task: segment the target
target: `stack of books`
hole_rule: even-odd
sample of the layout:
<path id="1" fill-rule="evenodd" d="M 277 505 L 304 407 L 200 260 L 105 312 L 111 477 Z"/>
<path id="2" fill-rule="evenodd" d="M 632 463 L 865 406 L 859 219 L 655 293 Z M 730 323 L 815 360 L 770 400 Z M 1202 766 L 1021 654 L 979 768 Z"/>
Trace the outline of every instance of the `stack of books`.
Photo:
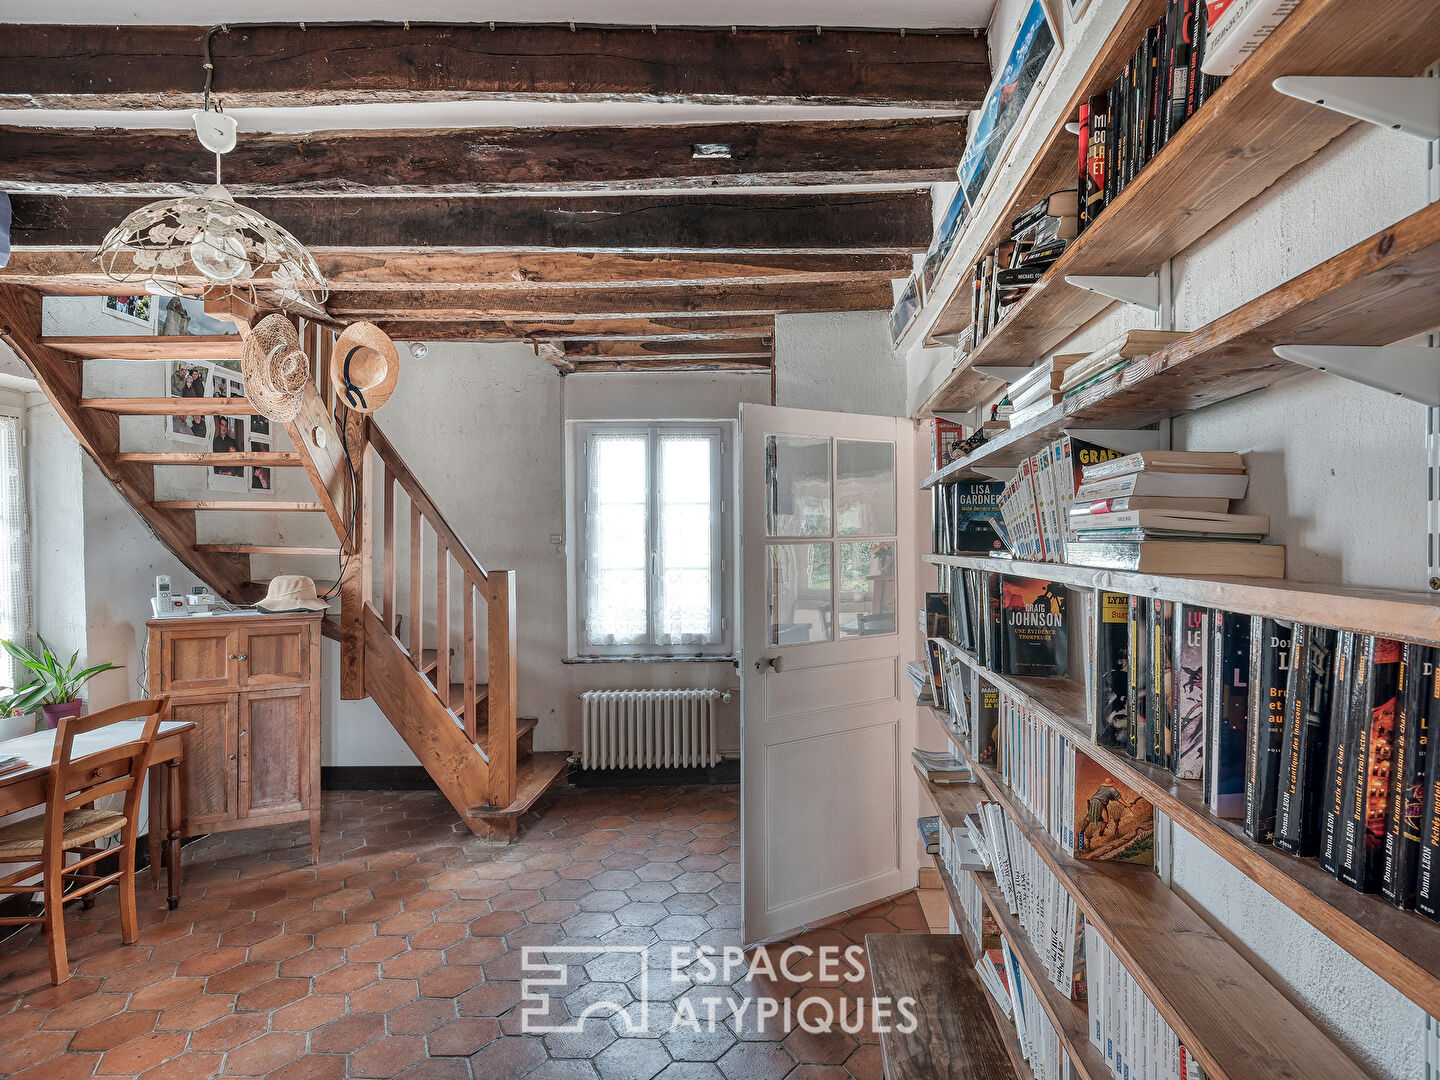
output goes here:
<path id="1" fill-rule="evenodd" d="M 1062 354 L 1048 358 L 1029 370 L 1025 375 L 1008 385 L 1007 397 L 1012 407 L 1008 422 L 1011 428 L 1019 427 L 1062 400 L 1061 388 L 1067 371 L 1075 363 L 1084 358 L 1085 354 Z"/>
<path id="2" fill-rule="evenodd" d="M 24 759 L 14 756 L 0 757 L 0 775 L 4 775 L 12 772 L 19 771 L 29 768 L 29 763 Z"/>
<path id="3" fill-rule="evenodd" d="M 1243 459 L 1238 453 L 1152 450 L 1100 462 L 1086 467 L 1068 512 L 1069 538 L 1065 545 L 1065 560 L 1071 564 L 1158 573 L 1284 577 L 1284 547 L 1261 544 L 1269 528 L 1268 516 L 1229 513 L 1229 502 L 1244 497 L 1248 482 Z"/>
<path id="4" fill-rule="evenodd" d="M 976 263 L 973 272 L 970 345 L 976 348 L 1009 311 L 1058 259 L 1078 231 L 1079 192 L 1077 188 L 1069 188 L 1048 194 L 1013 220 L 1009 237 Z"/>
<path id="5" fill-rule="evenodd" d="M 930 674 L 928 666 L 917 661 L 907 663 L 907 673 L 911 680 L 915 694 L 916 705 L 930 705 L 935 703 Z"/>
<path id="6" fill-rule="evenodd" d="M 1068 365 L 1059 388 L 1063 398 L 1072 397 L 1124 369 L 1135 360 L 1146 356 L 1187 335 L 1180 331 L 1130 330 Z"/>
<path id="7" fill-rule="evenodd" d="M 968 765 L 950 753 L 941 751 L 929 751 L 916 748 L 912 750 L 912 761 L 929 782 L 937 784 L 968 783 L 973 781 L 973 776 Z"/>

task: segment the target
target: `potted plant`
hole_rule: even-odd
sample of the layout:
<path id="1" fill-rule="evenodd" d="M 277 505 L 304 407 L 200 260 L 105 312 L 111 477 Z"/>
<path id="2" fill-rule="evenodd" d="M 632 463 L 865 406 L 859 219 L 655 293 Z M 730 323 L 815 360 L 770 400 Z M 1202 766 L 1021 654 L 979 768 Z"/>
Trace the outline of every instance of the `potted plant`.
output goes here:
<path id="1" fill-rule="evenodd" d="M 22 666 L 35 674 L 34 680 L 24 686 L 0 690 L 0 708 L 7 714 L 28 713 L 40 706 L 48 728 L 56 728 L 61 717 L 81 715 L 85 704 L 79 700 L 79 691 L 94 676 L 115 666 L 111 661 L 76 671 L 78 651 L 63 665 L 40 637 L 40 655 L 15 642 L 0 640 L 0 645 Z"/>

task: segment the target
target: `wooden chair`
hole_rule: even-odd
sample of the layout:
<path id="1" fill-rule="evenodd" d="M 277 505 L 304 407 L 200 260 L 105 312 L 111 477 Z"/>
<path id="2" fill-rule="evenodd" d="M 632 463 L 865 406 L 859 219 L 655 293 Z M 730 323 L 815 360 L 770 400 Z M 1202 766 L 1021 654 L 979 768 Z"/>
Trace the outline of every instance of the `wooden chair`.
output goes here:
<path id="1" fill-rule="evenodd" d="M 37 916 L 0 918 L 0 925 L 43 922 L 48 941 L 52 981 L 58 985 L 69 977 L 62 908 L 68 900 L 83 898 L 112 883 L 118 884 L 123 942 L 132 944 L 138 936 L 135 884 L 136 845 L 140 799 L 162 713 L 169 699 L 129 702 L 89 716 L 61 718 L 57 729 L 44 814 L 0 827 L 0 862 L 25 864 L 0 879 L 0 893 L 34 893 L 36 883 L 18 884 L 41 874 L 44 912 Z M 132 720 L 144 720 L 138 738 L 73 758 L 76 737 Z M 111 854 L 118 855 L 119 869 L 106 875 L 85 871 Z M 124 793 L 122 811 L 94 809 L 96 800 Z M 119 846 L 99 847 L 98 842 L 119 832 L 121 839 Z M 80 856 L 76 862 L 66 866 L 68 852 Z"/>

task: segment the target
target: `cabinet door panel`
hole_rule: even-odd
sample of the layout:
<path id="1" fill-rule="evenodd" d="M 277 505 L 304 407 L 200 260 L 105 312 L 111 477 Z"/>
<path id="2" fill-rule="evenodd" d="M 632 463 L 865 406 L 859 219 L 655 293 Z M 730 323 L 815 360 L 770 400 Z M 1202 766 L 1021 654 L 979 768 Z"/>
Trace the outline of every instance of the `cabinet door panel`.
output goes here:
<path id="1" fill-rule="evenodd" d="M 160 663 L 161 691 L 165 693 L 187 693 L 193 691 L 232 689 L 238 685 L 238 667 L 236 659 L 238 636 L 231 630 L 216 626 L 167 629 L 163 633 Z"/>
<path id="2" fill-rule="evenodd" d="M 241 816 L 249 816 L 300 810 L 305 806 L 308 784 L 308 688 L 253 692 L 242 696 L 240 703 L 239 746 L 240 750 L 239 791 Z"/>
<path id="3" fill-rule="evenodd" d="M 213 695 L 172 700 L 165 719 L 193 723 L 197 726 L 183 736 L 184 755 L 180 765 L 184 825 L 189 833 L 206 831 L 193 827 L 230 820 L 235 816 L 237 804 L 237 764 L 234 737 L 238 707 L 236 695 Z"/>
<path id="4" fill-rule="evenodd" d="M 261 688 L 273 686 L 293 686 L 309 678 L 309 627 L 291 622 L 274 626 L 250 625 L 243 630 L 240 651 L 246 657 L 240 667 L 242 684 L 245 688 Z"/>

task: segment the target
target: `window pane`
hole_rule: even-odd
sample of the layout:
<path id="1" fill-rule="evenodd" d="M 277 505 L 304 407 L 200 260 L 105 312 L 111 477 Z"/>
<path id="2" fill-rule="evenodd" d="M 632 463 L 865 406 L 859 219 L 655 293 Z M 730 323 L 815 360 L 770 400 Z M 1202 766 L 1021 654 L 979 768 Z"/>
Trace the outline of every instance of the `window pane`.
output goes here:
<path id="1" fill-rule="evenodd" d="M 836 440 L 836 514 L 838 535 L 865 536 L 891 536 L 896 530 L 895 448 L 893 443 L 847 440 Z"/>
<path id="2" fill-rule="evenodd" d="M 712 465 L 717 450 L 715 437 L 709 433 L 693 435 L 663 435 L 659 436 L 658 549 L 660 568 L 656 583 L 656 638 L 660 644 L 705 643 L 718 638 L 718 621 L 714 606 L 713 522 Z"/>
<path id="3" fill-rule="evenodd" d="M 837 605 L 839 609 L 839 631 L 841 638 L 896 632 L 896 600 L 895 545 L 893 541 L 880 542 L 852 542 L 840 544 L 840 577 L 837 590 Z"/>
<path id="4" fill-rule="evenodd" d="M 772 435 L 766 438 L 767 535 L 773 537 L 830 536 L 832 522 L 830 440 L 824 438 Z"/>
<path id="5" fill-rule="evenodd" d="M 588 645 L 634 644 L 646 641 L 648 636 L 647 583 L 647 437 L 642 434 L 595 434 L 589 441 L 588 535 L 585 640 Z"/>
<path id="6" fill-rule="evenodd" d="M 831 544 L 767 544 L 767 591 L 768 640 L 770 645 L 788 645 L 831 640 L 833 627 L 831 594 Z"/>

